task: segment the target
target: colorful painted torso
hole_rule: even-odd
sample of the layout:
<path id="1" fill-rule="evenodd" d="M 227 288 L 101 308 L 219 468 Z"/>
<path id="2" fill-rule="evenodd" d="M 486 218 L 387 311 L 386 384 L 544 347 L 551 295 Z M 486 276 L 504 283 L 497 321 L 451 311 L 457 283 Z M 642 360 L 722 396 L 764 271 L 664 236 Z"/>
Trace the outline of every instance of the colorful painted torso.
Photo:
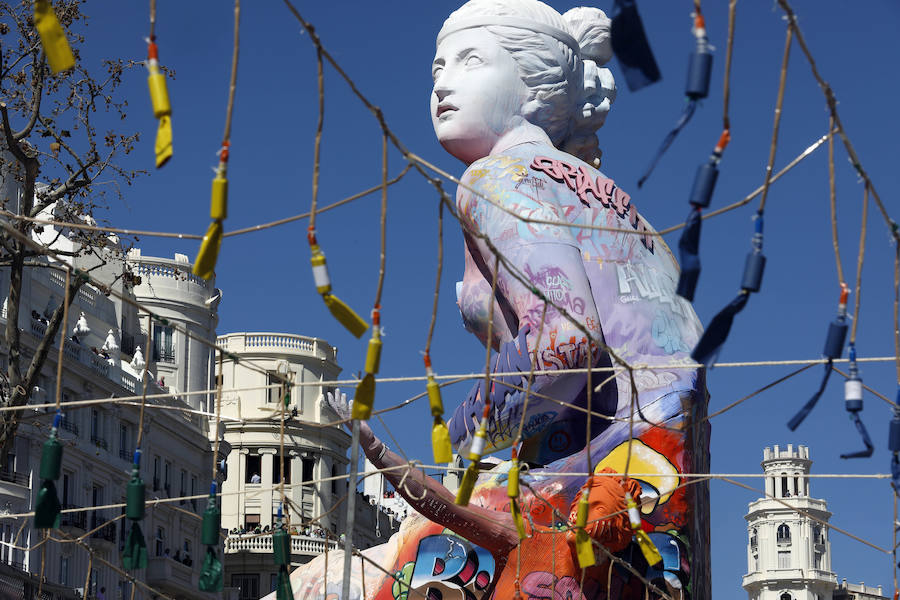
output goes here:
<path id="1" fill-rule="evenodd" d="M 463 176 L 457 202 L 466 237 L 466 271 L 458 292 L 460 310 L 467 328 L 485 342 L 490 302 L 495 302 L 493 344 L 502 348 L 495 373 L 515 363 L 521 375 L 507 380 L 525 388 L 529 358 L 537 353 L 540 369 L 553 370 L 586 367 L 589 355 L 593 369 L 591 387 L 605 384 L 590 397 L 591 410 L 616 419 L 591 418 L 590 450 L 592 467 L 627 473 L 641 485 L 643 526 L 664 555 L 664 567 L 649 569 L 632 544 L 617 555 L 675 597 L 690 598 L 691 546 L 704 536 L 702 484 L 687 486 L 680 474 L 704 468 L 706 457 L 705 391 L 703 374 L 690 366 L 689 353 L 702 331 L 691 305 L 674 294 L 679 270 L 668 247 L 647 224 L 628 195 L 596 169 L 547 145 L 523 144 L 473 163 Z M 388 543 L 365 552 L 397 578 L 366 567 L 366 599 L 405 600 L 433 588 L 446 597 L 480 598 L 490 588 L 495 599 L 513 598 L 517 579 L 523 598 L 644 598 L 639 579 L 619 568 L 609 574 L 607 561 L 585 573 L 584 582 L 564 533 L 572 504 L 585 478 L 560 475 L 587 471 L 585 413 L 553 401 L 587 407 L 586 374 L 536 376 L 526 410 L 522 393 L 498 384 L 490 391 L 494 404 L 489 422 L 489 449 L 509 447 L 523 421 L 527 458 L 545 467 L 532 469 L 522 477 L 522 505 L 539 531 L 517 549 L 481 548 L 460 537 L 465 535 L 418 516 L 408 519 Z M 482 475 L 470 503 L 508 515 L 506 484 L 507 462 Z M 468 447 L 484 404 L 475 389 L 450 419 L 451 437 L 457 449 Z M 295 599 L 320 598 L 324 589 L 322 556 L 293 573 Z M 329 564 L 328 591 L 339 591 L 340 563 L 336 555 Z M 494 255 L 492 246 L 503 254 L 495 298 L 490 298 Z M 633 381 L 607 350 L 634 367 Z M 362 572 L 355 566 L 353 585 L 360 594 Z M 643 417 L 637 417 L 633 407 L 633 388 Z M 560 308 L 547 306 L 535 290 Z M 634 436 L 628 458 L 629 430 Z M 611 378 L 609 367 L 619 367 Z"/>

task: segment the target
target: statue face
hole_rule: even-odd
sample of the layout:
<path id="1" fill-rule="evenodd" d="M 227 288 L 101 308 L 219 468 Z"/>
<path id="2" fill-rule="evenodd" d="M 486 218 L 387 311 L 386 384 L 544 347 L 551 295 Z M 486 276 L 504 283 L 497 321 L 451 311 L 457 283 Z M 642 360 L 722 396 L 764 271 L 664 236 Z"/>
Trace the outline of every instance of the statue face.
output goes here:
<path id="1" fill-rule="evenodd" d="M 432 66 L 434 86 L 431 98 L 431 116 L 437 138 L 447 151 L 467 164 L 488 155 L 500 137 L 512 127 L 528 95 L 528 91 L 519 74 L 517 65 L 512 57 L 485 28 L 474 28 L 458 31 L 441 40 Z"/>

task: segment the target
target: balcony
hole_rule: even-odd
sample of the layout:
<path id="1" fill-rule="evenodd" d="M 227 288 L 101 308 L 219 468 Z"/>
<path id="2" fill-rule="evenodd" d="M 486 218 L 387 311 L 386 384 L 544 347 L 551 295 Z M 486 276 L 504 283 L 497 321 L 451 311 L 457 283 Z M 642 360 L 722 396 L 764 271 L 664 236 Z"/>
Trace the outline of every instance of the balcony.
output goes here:
<path id="1" fill-rule="evenodd" d="M 0 481 L 3 481 L 27 487 L 29 486 L 29 478 L 27 474 L 10 471 L 6 469 L 2 469 L 0 472 Z"/>
<path id="2" fill-rule="evenodd" d="M 111 542 L 116 542 L 116 523 L 112 522 L 106 523 L 107 519 L 99 512 L 96 512 L 91 515 L 90 524 L 91 522 L 91 530 L 97 529 L 90 534 L 90 538 Z"/>
<path id="3" fill-rule="evenodd" d="M 60 422 L 60 428 L 65 431 L 69 432 L 76 436 L 79 434 L 79 429 L 77 425 L 68 415 L 64 415 Z"/>
<path id="4" fill-rule="evenodd" d="M 194 580 L 192 567 L 187 566 L 169 557 L 153 557 L 148 560 L 146 575 L 147 584 L 173 594 L 177 597 L 183 597 L 195 593 L 196 585 Z"/>
<path id="5" fill-rule="evenodd" d="M 225 554 L 243 552 L 269 554 L 273 552 L 272 534 L 246 534 L 244 535 L 229 535 L 225 542 Z M 291 550 L 292 554 L 316 556 L 325 552 L 327 543 L 329 549 L 338 549 L 338 541 L 303 535 L 291 535 Z"/>
<path id="6" fill-rule="evenodd" d="M 97 435 L 92 434 L 90 440 L 94 445 L 101 449 L 108 450 L 109 446 L 107 440 Z"/>
<path id="7" fill-rule="evenodd" d="M 71 527 L 86 531 L 87 513 L 84 511 L 68 513 L 64 512 L 60 514 L 60 527 Z M 62 510 L 73 509 L 78 509 L 83 508 L 75 505 L 66 504 L 62 505 Z"/>
<path id="8" fill-rule="evenodd" d="M 276 333 L 232 333 L 217 338 L 217 343 L 230 352 L 241 353 L 270 353 L 309 356 L 332 361 L 336 361 L 336 350 L 326 342 L 317 338 L 290 334 Z"/>
<path id="9" fill-rule="evenodd" d="M 134 450 L 130 450 L 126 448 L 119 448 L 118 454 L 119 458 L 123 460 L 128 462 L 132 462 L 134 453 Z"/>

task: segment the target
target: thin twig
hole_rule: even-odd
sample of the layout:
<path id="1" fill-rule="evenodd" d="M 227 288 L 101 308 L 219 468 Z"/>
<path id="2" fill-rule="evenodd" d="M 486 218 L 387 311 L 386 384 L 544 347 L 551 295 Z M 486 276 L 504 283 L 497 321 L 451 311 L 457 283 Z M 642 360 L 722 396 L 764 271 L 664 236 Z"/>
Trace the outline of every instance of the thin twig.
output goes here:
<path id="1" fill-rule="evenodd" d="M 771 178 L 776 152 L 779 129 L 787 76 L 787 70 L 793 33 L 793 29 L 788 25 L 786 36 L 785 46 L 780 74 L 780 78 L 777 96 L 774 121 L 765 178 L 758 212 L 761 214 L 764 210 Z"/>

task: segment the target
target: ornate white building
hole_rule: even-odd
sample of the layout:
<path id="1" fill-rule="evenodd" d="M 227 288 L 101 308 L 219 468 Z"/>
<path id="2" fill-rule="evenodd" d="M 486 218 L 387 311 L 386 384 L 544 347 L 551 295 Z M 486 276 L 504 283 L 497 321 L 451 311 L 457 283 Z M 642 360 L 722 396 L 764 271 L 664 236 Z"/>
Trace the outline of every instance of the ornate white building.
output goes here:
<path id="1" fill-rule="evenodd" d="M 751 600 L 841 600 L 850 598 L 871 599 L 881 599 L 881 588 L 843 583 L 838 587 L 836 575 L 832 570 L 832 559 L 828 523 L 831 514 L 827 509 L 827 501 L 810 497 L 809 475 L 811 464 L 808 447 L 788 444 L 786 449 L 776 446 L 764 448 L 765 497 L 750 503 L 747 515 L 749 541 L 747 547 L 748 573 L 743 578 L 743 586 Z"/>
<path id="2" fill-rule="evenodd" d="M 280 484 L 283 463 L 285 495 L 289 500 L 283 511 L 291 523 L 291 560 L 294 565 L 305 563 L 325 551 L 338 548 L 337 537 L 346 532 L 344 504 L 340 502 L 347 492 L 347 452 L 352 438 L 341 425 L 331 425 L 338 417 L 320 400 L 329 389 L 319 382 L 335 380 L 342 369 L 337 362 L 337 349 L 321 339 L 283 333 L 240 333 L 221 335 L 217 343 L 229 353 L 223 361 L 223 389 L 222 413 L 225 439 L 232 450 L 228 457 L 228 476 L 222 487 L 222 527 L 230 532 L 225 543 L 225 584 L 240 589 L 240 598 L 255 599 L 273 590 L 278 567 L 274 564 L 271 532 L 281 500 Z M 400 520 L 361 494 L 357 499 L 353 544 L 365 548 L 386 541 Z M 280 376 L 290 378 L 284 427 L 284 454 L 281 450 Z"/>
<path id="3" fill-rule="evenodd" d="M 139 351 L 149 365 L 148 394 L 179 393 L 176 397 L 147 399 L 150 406 L 166 405 L 167 410 L 148 410 L 145 416 L 141 471 L 148 497 L 164 499 L 203 493 L 209 489 L 212 459 L 210 420 L 197 411 L 208 403 L 206 395 L 189 393 L 211 389 L 210 348 L 175 336 L 164 353 L 147 351 L 148 319 L 139 319 L 136 307 L 85 283 L 69 308 L 61 383 L 63 416 L 59 433 L 64 445 L 62 473 L 56 485 L 64 512 L 60 518 L 61 535 L 84 538 L 94 558 L 80 545 L 51 543 L 37 550 L 42 532 L 31 528 L 31 520 L 0 520 L 0 597 L 31 598 L 39 586 L 35 573 L 44 573 L 44 592 L 52 591 L 54 598 L 97 597 L 102 591 L 107 600 L 130 597 L 132 584 L 102 561 L 118 566 L 129 524 L 126 519 L 113 520 L 122 510 L 89 508 L 123 502 L 138 434 L 139 406 L 115 403 L 69 406 L 72 401 L 140 395 L 142 371 L 132 366 Z M 152 306 L 155 312 L 207 339 L 215 338 L 218 292 L 213 282 L 190 277 L 190 265 L 180 255 L 172 259 L 142 257 L 135 251 L 126 259 L 112 239 L 106 253 L 108 264 L 90 274 L 128 298 Z M 142 526 L 149 555 L 148 567 L 128 574 L 174 597 L 199 600 L 214 597 L 197 589 L 202 554 L 199 520 L 183 512 L 201 513 L 206 501 L 186 501 L 149 505 Z M 38 476 L 41 453 L 55 410 L 29 407 L 23 413 L 8 462 L 0 467 L 0 510 L 9 514 L 29 512 L 41 483 Z M 46 267 L 26 269 L 18 324 L 26 363 L 45 334 L 48 316 L 63 301 L 65 275 L 48 262 Z M 56 340 L 38 379 L 29 404 L 53 403 L 55 397 L 58 344 Z M 0 298 L 9 294 L 9 270 L 0 269 Z M 9 350 L 0 339 L 0 368 L 5 374 Z M 76 268 L 89 269 L 96 257 L 74 258 Z M 0 326 L 6 327 L 7 310 L 0 311 Z M 72 242 L 61 236 L 54 247 Z M 54 235 L 51 227 L 45 227 L 43 235 Z M 221 444 L 220 453 L 227 454 L 228 444 Z"/>

